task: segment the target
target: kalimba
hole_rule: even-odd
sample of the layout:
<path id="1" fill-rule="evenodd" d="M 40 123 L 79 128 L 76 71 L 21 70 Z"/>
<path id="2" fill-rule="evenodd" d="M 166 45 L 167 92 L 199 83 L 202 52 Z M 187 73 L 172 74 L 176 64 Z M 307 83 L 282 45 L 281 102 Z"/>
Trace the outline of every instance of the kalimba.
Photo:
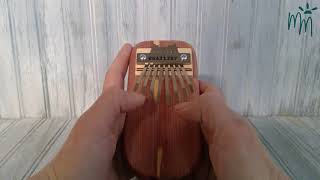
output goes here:
<path id="1" fill-rule="evenodd" d="M 181 178 L 191 173 L 198 165 L 201 157 L 202 147 L 202 138 L 199 124 L 195 122 L 182 119 L 174 110 L 174 105 L 190 100 L 192 96 L 199 96 L 199 91 L 197 77 L 197 61 L 194 49 L 187 43 L 180 41 L 146 41 L 138 44 L 134 47 L 131 54 L 129 66 L 128 87 L 128 91 L 134 91 L 142 94 L 147 97 L 145 104 L 141 107 L 132 112 L 128 112 L 123 134 L 123 151 L 129 166 L 140 177 L 167 178 Z"/>

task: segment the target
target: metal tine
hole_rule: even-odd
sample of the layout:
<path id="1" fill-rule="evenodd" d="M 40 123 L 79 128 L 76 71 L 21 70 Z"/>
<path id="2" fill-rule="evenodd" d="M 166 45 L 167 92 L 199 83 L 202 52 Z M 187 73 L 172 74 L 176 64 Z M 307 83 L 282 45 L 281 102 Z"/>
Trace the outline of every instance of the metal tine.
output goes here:
<path id="1" fill-rule="evenodd" d="M 174 93 L 178 100 L 177 104 L 178 103 L 180 102 L 180 93 L 178 93 L 178 89 L 177 84 L 175 71 L 173 65 L 171 68 L 171 74 L 173 83 L 173 87 Z"/>
<path id="2" fill-rule="evenodd" d="M 159 97 L 160 99 L 161 97 L 162 83 L 163 79 L 163 68 L 161 66 L 160 64 L 158 68 L 159 68 L 159 82 L 157 94 L 156 93 L 155 100 L 157 103 Z"/>
<path id="3" fill-rule="evenodd" d="M 185 83 L 181 75 L 181 72 L 179 66 L 175 67 L 177 66 L 173 65 L 176 70 L 178 79 L 180 83 L 182 91 L 183 91 L 185 99 L 186 98 L 188 98 L 189 94 L 188 90 L 185 85 Z"/>
<path id="4" fill-rule="evenodd" d="M 187 74 L 185 68 L 182 66 L 184 65 L 180 66 L 179 66 L 182 71 L 181 71 L 185 80 L 186 80 L 189 87 L 191 91 L 192 94 L 194 92 L 192 79 L 190 79 L 190 78 Z"/>
<path id="5" fill-rule="evenodd" d="M 169 74 L 168 67 L 165 66 L 164 68 L 165 70 L 165 92 L 166 100 L 166 104 L 169 105 L 171 100 L 170 98 L 170 94 L 169 79 Z"/>
<path id="6" fill-rule="evenodd" d="M 135 85 L 133 90 L 136 91 L 138 91 L 140 85 L 143 81 L 143 79 L 146 73 L 147 67 L 148 69 L 148 64 L 145 64 L 145 65 L 142 72 L 141 73 L 138 79 L 136 79 Z"/>
<path id="7" fill-rule="evenodd" d="M 157 67 L 155 64 L 153 68 L 155 69 L 152 71 L 152 76 L 150 88 L 151 97 L 154 97 L 155 89 L 155 87 L 156 89 L 158 85 L 157 84 L 156 78 L 157 76 Z"/>
<path id="8" fill-rule="evenodd" d="M 151 65 L 150 65 L 147 70 L 146 75 L 144 81 L 143 88 L 142 89 L 142 93 L 145 94 L 149 79 L 149 77 L 152 71 L 152 69 Z"/>

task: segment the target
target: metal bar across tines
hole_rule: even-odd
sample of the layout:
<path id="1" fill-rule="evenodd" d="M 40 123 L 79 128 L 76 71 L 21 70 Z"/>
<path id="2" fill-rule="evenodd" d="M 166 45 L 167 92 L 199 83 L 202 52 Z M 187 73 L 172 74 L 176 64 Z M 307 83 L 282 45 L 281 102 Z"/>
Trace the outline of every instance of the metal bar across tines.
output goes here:
<path id="1" fill-rule="evenodd" d="M 147 69 L 148 68 L 148 64 L 146 64 L 143 69 L 143 70 L 138 79 L 136 78 L 135 86 L 134 87 L 134 91 L 138 91 L 140 85 L 143 80 L 144 77 Z"/>

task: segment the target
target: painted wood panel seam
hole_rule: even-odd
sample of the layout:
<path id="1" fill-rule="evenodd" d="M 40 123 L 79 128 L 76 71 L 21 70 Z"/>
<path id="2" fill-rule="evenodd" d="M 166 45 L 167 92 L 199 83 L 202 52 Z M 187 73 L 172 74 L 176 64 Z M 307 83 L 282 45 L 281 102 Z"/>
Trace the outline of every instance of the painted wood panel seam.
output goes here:
<path id="1" fill-rule="evenodd" d="M 32 164 L 32 166 L 30 166 L 23 176 L 22 179 L 25 179 L 32 175 L 33 173 L 36 169 L 41 161 L 47 154 L 52 146 L 59 138 L 62 133 L 70 123 L 73 118 L 70 118 L 66 120 L 65 121 L 63 124 L 49 140 L 45 146 L 39 153 L 39 154 L 35 159 Z M 48 119 L 49 121 L 51 120 L 49 119 Z"/>
<path id="2" fill-rule="evenodd" d="M 16 143 L 2 159 L 0 159 L 0 168 L 6 163 L 15 152 L 23 143 L 25 141 L 26 141 L 31 134 L 44 123 L 46 119 L 44 118 L 39 120 L 33 123 L 33 127 Z"/>

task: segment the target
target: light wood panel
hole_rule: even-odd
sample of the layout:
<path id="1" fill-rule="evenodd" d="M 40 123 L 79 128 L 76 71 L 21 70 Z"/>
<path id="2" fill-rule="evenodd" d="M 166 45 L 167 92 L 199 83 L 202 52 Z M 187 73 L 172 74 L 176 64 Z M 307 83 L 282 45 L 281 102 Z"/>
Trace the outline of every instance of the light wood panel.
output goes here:
<path id="1" fill-rule="evenodd" d="M 134 22 L 135 26 L 136 26 L 135 35 L 136 36 L 134 41 L 135 43 L 147 40 L 156 40 L 171 39 L 173 38 L 171 33 L 172 29 L 171 24 L 173 16 L 172 15 L 172 5 L 173 1 L 167 0 L 156 0 L 152 1 L 144 0 L 137 0 L 135 7 L 136 14 L 135 19 L 130 22 Z M 129 5 L 131 4 L 126 4 Z"/>
<path id="2" fill-rule="evenodd" d="M 247 74 L 240 74 L 247 77 L 242 79 L 247 79 L 247 110 L 248 115 L 253 115 L 257 114 L 262 115 L 268 115 L 272 112 L 273 104 L 270 93 L 274 87 L 272 83 L 272 75 L 275 61 L 277 61 L 276 56 L 277 50 L 279 22 L 280 9 L 279 9 L 281 1 L 277 0 L 270 0 L 266 1 L 256 1 L 253 5 L 254 11 L 254 15 L 251 15 L 250 33 L 250 37 L 248 37 L 250 46 L 249 53 L 249 57 L 247 67 Z"/>
<path id="3" fill-rule="evenodd" d="M 316 148 L 318 143 L 312 144 L 316 142 L 315 139 L 320 139 L 319 134 L 315 134 L 313 130 L 308 127 L 304 125 L 303 126 L 305 117 L 301 118 L 293 117 L 272 117 L 266 118 L 261 117 L 259 118 L 250 118 L 263 140 L 263 142 L 273 157 L 277 162 L 287 173 L 293 179 L 318 179 L 320 176 L 319 152 L 319 148 Z M 320 129 L 320 127 L 318 126 L 314 128 Z M 319 117 L 315 119 L 319 121 Z"/>
<path id="4" fill-rule="evenodd" d="M 1 137 L 3 133 L 4 134 L 8 129 L 15 121 L 13 120 L 0 120 L 0 135 Z"/>
<path id="5" fill-rule="evenodd" d="M 9 16 L 11 23 L 11 39 L 13 51 L 16 75 L 17 79 L 17 84 L 18 92 L 20 99 L 20 105 L 21 117 L 42 117 L 46 116 L 43 87 L 42 81 L 38 39 L 37 34 L 36 27 L 36 19 L 34 14 L 35 10 L 33 2 L 28 0 L 15 0 L 11 1 L 7 1 L 9 12 Z"/>
<path id="6" fill-rule="evenodd" d="M 301 58 L 299 66 L 299 75 L 297 79 L 298 81 L 297 85 L 297 89 L 295 101 L 295 113 L 299 115 L 312 116 L 320 116 L 320 48 L 319 50 L 320 42 L 320 38 L 319 36 L 320 30 L 319 12 L 314 11 L 313 18 L 313 37 L 310 36 L 310 25 L 308 25 L 308 29 L 307 34 L 302 34 L 303 40 L 300 44 L 303 46 L 302 51 Z M 309 2 L 311 7 L 319 7 L 319 1 L 314 0 Z"/>
<path id="7" fill-rule="evenodd" d="M 60 132 L 56 134 L 55 138 L 50 144 L 50 146 L 48 146 L 46 152 L 41 154 L 41 155 L 33 165 L 33 167 L 28 173 L 28 175 L 36 173 L 39 171 L 48 163 L 54 158 L 61 148 L 68 137 L 71 131 L 78 119 L 76 117 L 69 122 L 65 123 Z"/>
<path id="8" fill-rule="evenodd" d="M 0 158 L 0 175 L 1 179 L 25 179 L 30 176 L 38 162 L 49 149 L 56 139 L 62 132 L 69 121 L 69 119 L 43 119 L 39 120 L 35 119 L 21 119 L 16 126 L 12 127 L 6 134 L 6 138 L 1 137 L 1 140 L 8 142 L 13 146 L 8 153 L 6 150 L 7 145 L 1 141 L 1 153 L 7 152 L 6 156 Z M 23 134 L 23 130 L 29 128 L 29 131 L 22 137 L 15 134 Z"/>
<path id="9" fill-rule="evenodd" d="M 199 67 L 199 75 L 200 79 L 213 83 L 217 86 L 221 88 L 222 76 L 222 68 L 224 59 L 226 54 L 225 51 L 226 42 L 229 11 L 229 0 L 224 1 L 215 0 L 211 1 L 201 1 L 198 6 L 199 15 L 198 22 L 199 26 L 198 31 L 199 37 L 198 41 L 199 45 L 197 51 Z"/>
<path id="10" fill-rule="evenodd" d="M 202 1 L 186 0 L 175 0 L 177 1 L 172 1 L 171 22 L 171 38 L 173 39 L 182 40 L 187 42 L 193 46 L 197 51 L 198 49 L 198 44 L 199 40 L 200 32 L 198 24 L 200 10 L 199 7 L 200 9 L 199 3 Z"/>
<path id="11" fill-rule="evenodd" d="M 273 100 L 272 107 L 273 109 L 272 114 L 281 114 L 283 115 L 294 114 L 295 105 L 296 89 L 298 85 L 298 81 L 299 65 L 302 60 L 303 62 L 302 56 L 303 46 L 302 41 L 305 36 L 303 34 L 299 36 L 297 29 L 288 31 L 288 16 L 289 12 L 294 13 L 297 11 L 299 6 L 305 6 L 305 1 L 293 0 L 285 0 L 280 2 L 280 8 L 278 44 L 277 47 L 278 51 L 276 54 L 276 60 L 274 66 L 273 75 L 273 81 L 271 86 L 273 86 L 273 93 L 270 95 Z"/>
<path id="12" fill-rule="evenodd" d="M 13 1 L 1 0 L 0 61 L 0 118 L 78 116 L 87 109 L 101 92 L 105 74 L 122 44 L 126 42 L 136 43 L 147 39 L 178 39 L 187 41 L 195 47 L 199 61 L 200 79 L 207 80 L 221 88 L 225 95 L 228 103 L 235 111 L 250 115 L 303 115 L 314 116 L 320 114 L 320 72 L 319 33 L 320 23 L 317 17 L 318 11 L 313 12 L 313 37 L 308 33 L 298 33 L 298 28 L 288 31 L 288 12 L 296 13 L 299 6 L 305 6 L 305 1 L 293 0 L 269 1 L 211 0 L 183 1 L 157 0 L 153 1 L 143 0 L 109 0 L 57 1 L 31 0 Z M 317 6 L 317 0 L 310 1 L 311 6 Z"/>
<path id="13" fill-rule="evenodd" d="M 228 17 L 227 21 L 228 25 L 226 30 L 227 36 L 226 40 L 225 53 L 224 61 L 222 67 L 222 80 L 221 87 L 226 97 L 227 103 L 236 111 L 247 115 L 248 95 L 248 76 L 248 66 L 250 55 L 250 50 L 252 46 L 252 34 L 256 9 L 256 1 L 245 1 L 236 0 L 228 2 Z"/>
<path id="14" fill-rule="evenodd" d="M 68 48 L 66 38 L 66 26 L 64 18 L 62 1 L 52 1 L 40 0 L 34 2 L 35 9 L 35 13 L 37 24 L 35 28 L 38 34 L 40 50 L 40 56 L 41 64 L 44 68 L 43 73 L 45 83 L 44 88 L 47 93 L 44 97 L 48 101 L 47 116 L 64 116 L 73 114 L 74 109 L 71 102 L 73 93 L 70 74 L 71 70 L 69 62 L 66 62 L 70 59 L 70 55 L 68 52 Z"/>
<path id="15" fill-rule="evenodd" d="M 90 6 L 88 6 L 88 2 L 84 1 L 71 0 L 69 1 L 62 1 L 62 8 L 64 28 L 64 32 L 66 47 L 66 60 L 68 69 L 69 85 L 71 95 L 70 100 L 70 104 L 73 112 L 72 116 L 80 116 L 84 110 L 86 110 L 94 101 L 96 99 L 98 90 L 97 89 L 95 59 L 94 60 L 93 46 L 92 42 L 93 35 L 91 31 L 91 21 Z"/>
<path id="16" fill-rule="evenodd" d="M 1 0 L 0 3 L 0 62 L 0 80 L 1 84 L 0 89 L 0 117 L 5 118 L 19 118 L 21 114 L 20 109 L 20 103 L 19 101 L 21 94 L 18 93 L 17 80 L 15 69 L 16 63 L 16 54 L 14 51 L 12 39 L 13 35 L 12 34 L 12 21 L 10 16 L 10 12 L 7 5 L 7 0 Z"/>

